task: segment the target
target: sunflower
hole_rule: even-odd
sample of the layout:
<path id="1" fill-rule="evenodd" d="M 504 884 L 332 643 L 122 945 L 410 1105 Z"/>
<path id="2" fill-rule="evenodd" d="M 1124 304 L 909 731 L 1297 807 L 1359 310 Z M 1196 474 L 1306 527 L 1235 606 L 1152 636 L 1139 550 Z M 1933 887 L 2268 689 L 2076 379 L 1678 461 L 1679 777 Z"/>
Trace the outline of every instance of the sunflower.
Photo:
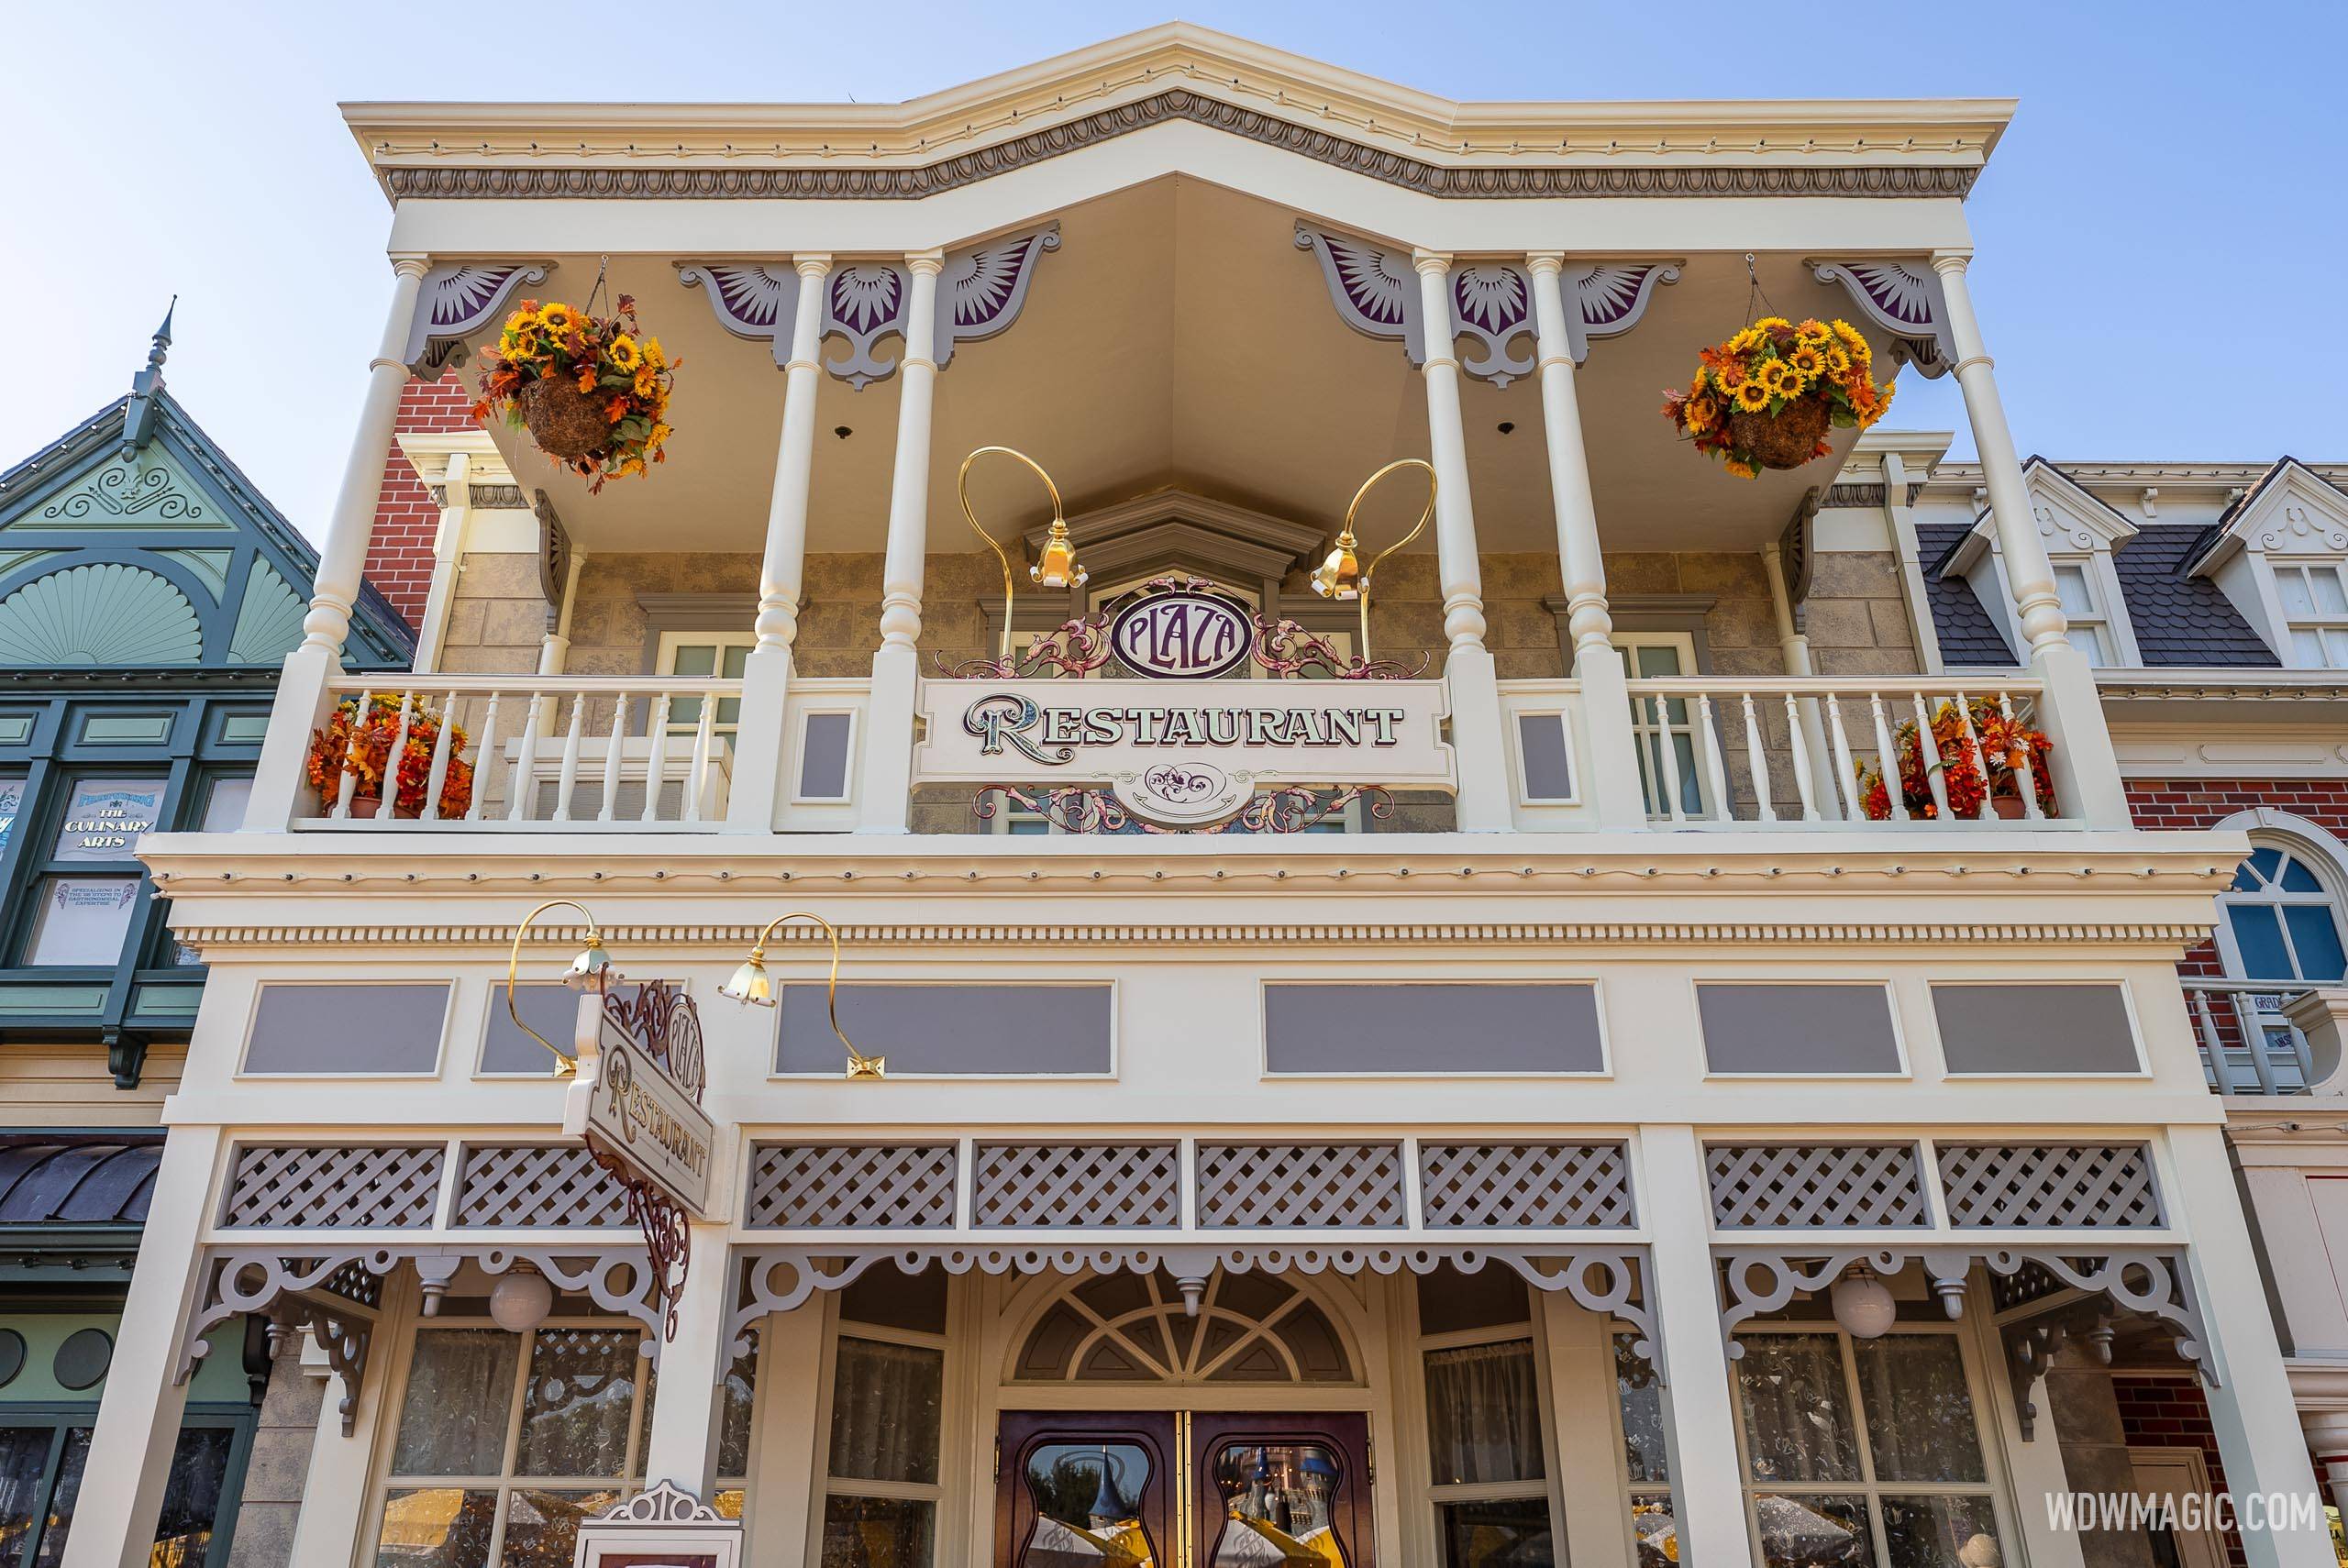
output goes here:
<path id="1" fill-rule="evenodd" d="M 649 365 L 638 367 L 634 377 L 632 390 L 638 398 L 649 398 L 657 385 L 657 373 Z"/>
<path id="2" fill-rule="evenodd" d="M 1818 348 L 1804 343 L 1794 349 L 1786 361 L 1796 371 L 1805 378 L 1814 380 L 1825 367 L 1825 361 Z"/>
<path id="3" fill-rule="evenodd" d="M 632 374 L 643 361 L 642 353 L 636 340 L 625 333 L 615 335 L 604 352 L 616 370 Z"/>
<path id="4" fill-rule="evenodd" d="M 1748 412 L 1757 412 L 1767 407 L 1773 393 L 1757 380 L 1748 380 L 1736 389 L 1734 399 L 1738 410 Z"/>
<path id="5" fill-rule="evenodd" d="M 1701 434 L 1712 428 L 1717 422 L 1719 407 L 1710 397 L 1689 397 L 1683 410 L 1686 426 L 1691 433 Z"/>
<path id="6" fill-rule="evenodd" d="M 1724 346 L 1731 354 L 1740 356 L 1747 354 L 1761 345 L 1764 335 L 1757 326 L 1748 326 L 1732 337 Z"/>
<path id="7" fill-rule="evenodd" d="M 1864 337 L 1845 321 L 1838 319 L 1832 324 L 1830 330 L 1833 337 L 1849 354 L 1855 363 L 1866 364 L 1871 357 L 1871 351 Z"/>
<path id="8" fill-rule="evenodd" d="M 657 337 L 647 337 L 642 343 L 642 351 L 646 365 L 656 370 L 666 368 L 667 364 L 663 348 Z"/>
<path id="9" fill-rule="evenodd" d="M 548 304 L 537 314 L 537 321 L 548 334 L 558 336 L 567 333 L 578 325 L 577 314 L 569 305 L 557 302 Z"/>
<path id="10" fill-rule="evenodd" d="M 1766 392 L 1774 396 L 1788 396 L 1792 395 L 1786 385 L 1790 372 L 1784 361 L 1772 359 L 1763 362 L 1757 369 L 1755 379 Z"/>
<path id="11" fill-rule="evenodd" d="M 1838 345 L 1830 347 L 1825 350 L 1824 359 L 1828 373 L 1838 381 L 1846 378 L 1850 373 L 1853 362 L 1847 351 Z"/>
<path id="12" fill-rule="evenodd" d="M 1805 345 L 1822 346 L 1830 339 L 1830 328 L 1814 319 L 1805 319 L 1796 329 L 1798 341 Z"/>
<path id="13" fill-rule="evenodd" d="M 1733 397 L 1751 380 L 1747 368 L 1742 362 L 1733 362 L 1720 368 L 1713 375 L 1713 381 L 1722 392 Z"/>
<path id="14" fill-rule="evenodd" d="M 1780 316 L 1771 316 L 1756 321 L 1749 330 L 1763 333 L 1772 333 L 1779 329 L 1790 329 L 1792 325 L 1788 319 Z"/>
<path id="15" fill-rule="evenodd" d="M 1759 471 L 1757 466 L 1730 457 L 1723 459 L 1723 467 L 1730 474 L 1749 479 L 1757 477 Z"/>

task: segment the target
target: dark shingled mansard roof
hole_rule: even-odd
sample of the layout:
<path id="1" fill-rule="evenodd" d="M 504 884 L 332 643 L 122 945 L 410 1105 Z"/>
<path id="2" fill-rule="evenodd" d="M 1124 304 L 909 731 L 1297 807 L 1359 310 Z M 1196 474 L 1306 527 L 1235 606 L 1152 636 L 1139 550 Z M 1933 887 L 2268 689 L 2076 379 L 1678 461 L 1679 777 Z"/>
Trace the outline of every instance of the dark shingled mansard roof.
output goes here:
<path id="1" fill-rule="evenodd" d="M 55 1132 L 0 1134 L 0 1226 L 65 1225 L 142 1225 L 147 1216 L 162 1149 L 161 1140 L 119 1133 L 83 1134 L 61 1130 Z"/>

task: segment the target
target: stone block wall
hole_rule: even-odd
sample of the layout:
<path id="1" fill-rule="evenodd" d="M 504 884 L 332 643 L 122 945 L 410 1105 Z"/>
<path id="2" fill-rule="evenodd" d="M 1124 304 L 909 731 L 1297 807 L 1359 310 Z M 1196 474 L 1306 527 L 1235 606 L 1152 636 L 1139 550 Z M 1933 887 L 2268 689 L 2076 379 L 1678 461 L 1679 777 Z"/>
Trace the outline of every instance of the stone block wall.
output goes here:
<path id="1" fill-rule="evenodd" d="M 241 1498 L 236 1505 L 236 1528 L 228 1556 L 228 1568 L 290 1568 L 294 1531 L 327 1389 L 339 1384 L 305 1372 L 300 1361 L 301 1334 L 284 1335 L 257 1419 Z"/>

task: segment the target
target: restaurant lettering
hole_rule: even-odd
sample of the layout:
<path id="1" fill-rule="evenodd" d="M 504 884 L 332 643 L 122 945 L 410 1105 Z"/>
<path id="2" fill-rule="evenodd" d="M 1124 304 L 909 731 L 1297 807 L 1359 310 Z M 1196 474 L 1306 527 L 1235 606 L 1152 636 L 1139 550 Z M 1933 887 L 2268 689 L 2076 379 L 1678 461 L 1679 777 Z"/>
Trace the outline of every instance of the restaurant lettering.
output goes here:
<path id="1" fill-rule="evenodd" d="M 980 740 L 980 755 L 995 757 L 1013 750 L 1036 762 L 1055 766 L 1074 762 L 1079 747 L 1321 748 L 1394 748 L 1410 713 L 1403 706 L 1110 706 L 1041 704 L 1024 695 L 996 692 L 971 704 L 961 719 L 966 732 Z"/>

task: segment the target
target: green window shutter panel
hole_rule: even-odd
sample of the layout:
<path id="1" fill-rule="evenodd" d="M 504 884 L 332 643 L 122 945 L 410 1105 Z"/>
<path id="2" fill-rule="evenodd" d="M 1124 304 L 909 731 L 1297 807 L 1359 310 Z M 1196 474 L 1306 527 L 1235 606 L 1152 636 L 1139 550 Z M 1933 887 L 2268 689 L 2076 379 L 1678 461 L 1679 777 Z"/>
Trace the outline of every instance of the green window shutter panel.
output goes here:
<path id="1" fill-rule="evenodd" d="M 201 625 L 195 610 L 175 586 L 155 573 L 119 563 L 83 565 L 40 578 L 0 601 L 0 665 L 26 668 L 81 667 L 145 667 L 195 664 L 202 657 Z"/>
<path id="2" fill-rule="evenodd" d="M 225 600 L 228 569 L 233 558 L 233 552 L 228 550 L 171 548 L 153 552 L 184 567 L 208 588 L 216 603 Z"/>
<path id="3" fill-rule="evenodd" d="M 229 657 L 231 664 L 276 664 L 301 641 L 307 605 L 266 559 L 255 558 L 233 632 Z"/>

